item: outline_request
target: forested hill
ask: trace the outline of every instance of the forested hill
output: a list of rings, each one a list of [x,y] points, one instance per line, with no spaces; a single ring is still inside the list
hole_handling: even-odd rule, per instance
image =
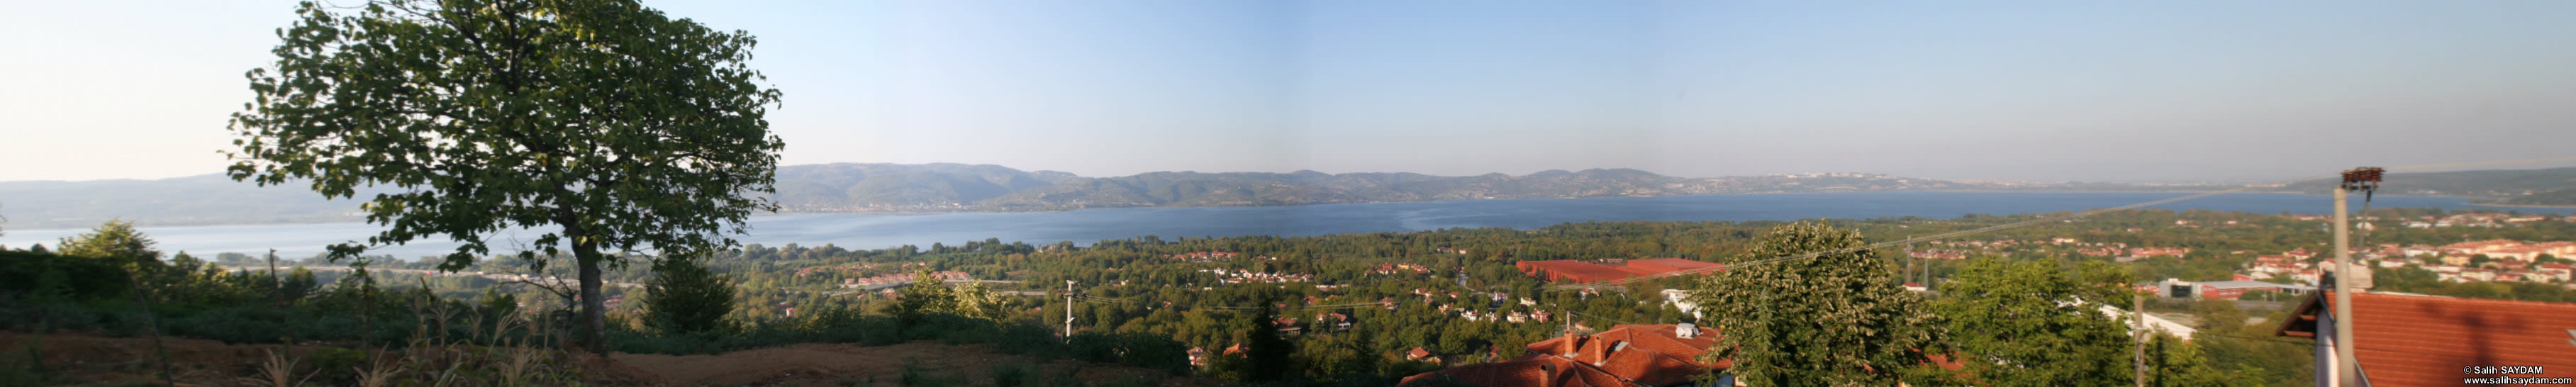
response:
[[[964,211],[1060,210],[1088,208],[1181,206],[1251,206],[1476,199],[1654,196],[1706,194],[1914,190],[2135,189],[2140,186],[2102,183],[2061,183],[2039,184],[1965,182],[1855,173],[1842,173],[1694,178],[1673,177],[1632,169],[1554,170],[1516,176],[1497,173],[1471,176],[1438,176],[1410,173],[1233,172],[1229,173],[1157,172],[1115,177],[1082,177],[1055,171],[1026,172],[994,165],[931,164],[923,165],[869,164],[831,164],[782,167],[779,172],[779,199],[788,210],[801,212]]]
[[[1410,173],[1237,172],[1233,173],[1157,172],[1115,177],[1085,177],[1057,171],[1025,171],[996,165],[938,164],[849,164],[788,165],[778,169],[775,198],[787,212],[908,212],[1064,210],[1090,208],[1181,206],[1246,206],[1512,198],[1566,198],[1710,194],[1920,190],[2133,190],[2209,188],[2105,183],[2027,183],[1954,181],[1856,173],[1827,173],[1699,178],[1674,177],[1630,169],[1553,170],[1523,175],[1438,176]],[[297,182],[262,188],[212,174],[156,180],[0,182],[0,213],[9,229],[83,228],[121,217],[149,226],[360,221],[357,202],[348,199],[326,200]],[[367,189],[355,195],[362,201],[387,189]]]
[[[2519,205],[2566,206],[2576,206],[2576,187],[2551,191],[2539,192],[2529,195],[2511,198],[2503,201],[2504,204]]]
[[[2576,205],[2576,182],[2576,167],[2560,168],[2511,170],[2487,170],[2419,173],[2391,173],[2384,176],[2379,193],[2406,195],[2474,197],[2512,204],[2545,205]],[[2325,193],[2339,180],[2321,179],[2294,184],[2289,188],[2303,193]]]

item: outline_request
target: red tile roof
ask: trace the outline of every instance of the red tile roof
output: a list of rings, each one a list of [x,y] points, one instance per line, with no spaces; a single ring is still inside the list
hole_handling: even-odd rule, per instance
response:
[[[1563,336],[1530,344],[1525,347],[1531,354],[1521,359],[1545,358],[1564,359],[1592,366],[1623,380],[1635,380],[1651,385],[1665,385],[1689,380],[1695,376],[1732,367],[1732,360],[1702,361],[1696,359],[1716,343],[1718,330],[1695,326],[1698,334],[1691,338],[1680,338],[1675,324],[1652,325],[1619,325],[1598,334]]]
[[[2459,385],[2463,366],[2542,366],[2548,377],[2576,377],[2576,339],[2576,303],[2560,303],[2475,299],[2381,293],[2357,292],[2353,294],[2355,356],[2372,383],[2382,385]],[[2294,311],[2294,317],[2279,329],[2282,335],[2313,337],[2320,312],[2330,314],[2331,292],[2317,292]]]
[[[1438,378],[1444,375],[1469,384],[1491,387],[1538,387],[1545,386],[1568,387],[1624,387],[1630,385],[1617,377],[1589,365],[1562,358],[1552,357],[1533,357],[1510,361],[1459,366],[1405,378],[1397,384],[1411,383],[1417,380]]]

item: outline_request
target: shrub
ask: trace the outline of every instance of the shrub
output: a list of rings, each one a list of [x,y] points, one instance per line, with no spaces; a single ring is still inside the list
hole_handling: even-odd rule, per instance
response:
[[[1025,363],[1015,362],[1011,362],[994,365],[991,370],[995,387],[1012,387],[1026,385],[1033,381],[1032,377],[1033,367]]]
[[[325,347],[316,349],[308,355],[310,363],[314,366],[313,378],[326,383],[333,383],[355,380],[360,368],[368,368],[369,356],[361,351],[335,347]]]

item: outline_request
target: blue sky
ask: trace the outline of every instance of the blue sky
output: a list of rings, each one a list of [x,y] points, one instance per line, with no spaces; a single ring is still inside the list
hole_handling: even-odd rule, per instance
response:
[[[757,66],[787,95],[771,123],[789,143],[785,162],[986,163],[1100,176],[1165,170],[1480,173],[1625,166],[1682,177],[1849,170],[1939,178],[2145,181],[2276,179],[2352,167],[2576,155],[2576,70],[2576,1],[2406,2],[1721,2],[1157,1],[647,2],[674,15],[760,36]],[[292,2],[40,2],[0,16],[0,117],[0,180],[152,178],[220,172],[224,117],[251,97],[239,74],[269,61],[270,30],[288,24]]]

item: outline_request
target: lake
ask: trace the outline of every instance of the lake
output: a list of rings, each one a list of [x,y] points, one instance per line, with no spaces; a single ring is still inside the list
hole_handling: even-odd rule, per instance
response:
[[[1097,209],[1065,212],[971,213],[908,215],[864,214],[797,214],[753,217],[750,233],[737,240],[774,246],[792,243],[809,246],[829,244],[856,249],[978,241],[990,238],[1039,244],[1070,241],[1086,245],[1096,241],[1155,235],[1166,238],[1256,235],[1306,236],[1351,233],[1419,231],[1458,227],[1503,227],[1530,229],[1570,222],[1599,221],[1735,221],[1825,218],[1850,219],[1912,216],[1950,218],[1968,214],[2012,215],[2108,208],[2188,195],[2192,193],[1879,192],[1715,195],[1630,198],[1521,199],[1251,207]],[[286,257],[312,256],[327,244],[363,239],[381,228],[364,223],[143,227],[163,251],[209,256],[222,252],[261,253],[273,248]],[[2150,207],[2162,209],[2200,209],[2270,213],[2324,214],[2332,210],[2327,196],[2278,193],[2236,193]],[[2373,207],[2515,210],[2532,213],[2575,214],[2575,209],[2476,206],[2461,198],[2392,196],[2377,198]],[[33,243],[56,244],[58,239],[87,230],[7,230],[0,244],[21,250]],[[456,245],[441,239],[370,250],[369,254],[388,254],[406,258],[443,254]],[[538,232],[516,231],[495,238],[494,252],[507,251],[510,239],[531,240]]]

